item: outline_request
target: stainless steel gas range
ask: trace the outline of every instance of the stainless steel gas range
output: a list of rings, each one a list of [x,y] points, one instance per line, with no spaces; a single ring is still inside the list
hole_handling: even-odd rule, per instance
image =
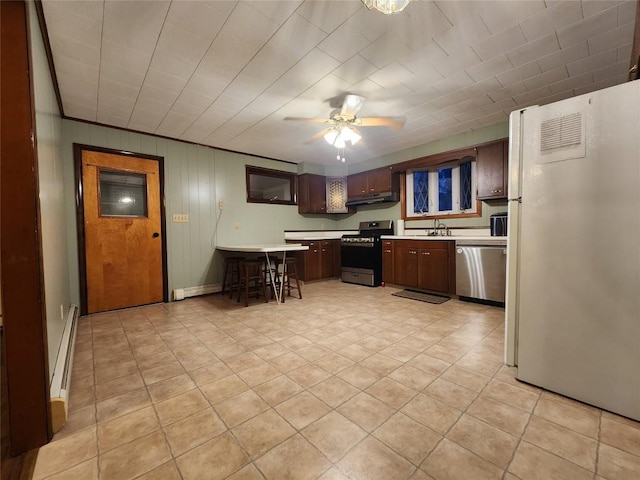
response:
[[[341,277],[343,282],[354,283],[369,286],[379,286],[382,282],[382,248],[381,235],[393,235],[393,221],[389,220],[379,221],[360,222],[358,234],[343,235],[341,241]]]

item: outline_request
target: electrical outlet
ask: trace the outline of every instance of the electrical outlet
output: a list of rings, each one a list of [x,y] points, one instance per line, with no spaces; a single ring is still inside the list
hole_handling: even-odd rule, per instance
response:
[[[173,223],[188,223],[189,221],[189,215],[187,214],[173,214],[172,219]]]
[[[224,201],[220,201],[218,204],[219,209],[222,210],[224,209]]]

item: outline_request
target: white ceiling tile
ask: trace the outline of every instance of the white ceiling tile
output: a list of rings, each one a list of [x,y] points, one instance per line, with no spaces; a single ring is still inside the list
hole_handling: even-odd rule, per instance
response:
[[[167,17],[166,22],[184,31],[188,31],[189,35],[196,35],[211,41],[221,28],[231,10],[225,13],[215,8],[215,4],[204,1],[175,1],[171,3]]]
[[[129,118],[126,116],[115,116],[104,114],[98,114],[96,121],[106,125],[110,125],[122,128],[126,128],[128,123]]]
[[[122,68],[132,73],[143,76],[147,72],[151,58],[151,54],[144,53],[133,49],[120,46],[104,40],[102,47],[101,59],[100,60],[102,64],[107,64]]]
[[[507,86],[524,80],[537,75],[541,73],[541,70],[536,62],[534,61],[497,75],[496,77],[503,86]]]
[[[479,17],[473,16],[469,16],[458,21],[451,27],[444,30],[433,37],[435,42],[448,54],[458,51],[462,48],[472,45],[489,38],[491,33],[484,23]],[[465,2],[449,2],[447,3],[463,5]]]
[[[508,1],[495,0],[479,2],[478,12],[483,21],[492,33],[497,33],[515,25],[520,21],[528,17],[532,16],[546,8],[544,0],[514,0]]]
[[[535,90],[549,84],[555,83],[565,79],[569,77],[566,67],[562,66],[545,72],[538,75],[523,79],[525,84],[529,90]]]
[[[96,113],[96,106],[89,106],[81,104],[70,104],[64,103],[64,111],[66,116],[70,118],[75,118],[84,120],[95,121],[97,120]]]
[[[462,89],[460,92],[464,97],[470,99],[483,95],[487,95],[500,90],[504,87],[498,81],[495,77],[491,77],[484,80],[470,85]]]
[[[475,45],[472,48],[482,60],[487,60],[501,54],[514,49],[526,43],[527,41],[519,25],[516,25],[501,32],[497,33]]]
[[[295,12],[297,13],[322,30],[327,33],[331,33],[340,25],[349,19],[355,13],[362,8],[362,3],[353,1],[351,2],[340,2],[339,9],[335,2],[327,1],[318,1],[312,2],[306,1]]]
[[[538,99],[546,97],[551,95],[551,90],[549,86],[544,86],[537,90],[533,91],[528,91],[518,95],[514,96],[514,100],[519,104],[526,105],[531,105],[536,103]]]
[[[66,57],[59,57],[54,55],[54,62],[56,66],[57,77],[61,87],[67,88],[71,90],[84,90],[97,91],[99,82],[99,69],[95,67],[91,67]]]
[[[470,18],[476,18],[480,19],[479,12],[482,3],[473,1],[458,1],[454,2],[447,0],[436,0],[434,3],[443,13],[447,18],[449,23],[454,26],[465,22]]]
[[[375,98],[385,101],[392,101],[396,98],[402,98],[406,96],[410,95],[414,93],[411,89],[406,86],[402,84],[395,84],[385,88],[386,87],[381,88],[378,92],[376,92]]]
[[[570,76],[576,76],[588,71],[593,71],[616,63],[617,59],[617,54],[616,50],[610,50],[612,51],[605,52],[574,62],[568,64],[567,67]]]
[[[374,72],[378,70],[378,68],[370,62],[359,55],[355,55],[343,63],[333,71],[333,74],[349,83],[355,83],[367,77]]]
[[[80,63],[95,67],[99,67],[100,55],[100,48],[65,36],[56,35],[50,39],[51,46],[56,52],[56,56],[61,57],[66,57]]]
[[[635,23],[637,6],[637,0],[626,0],[618,6],[618,25],[620,26],[624,25],[628,23]]]
[[[412,104],[418,106],[428,102],[440,96],[440,92],[430,86],[426,86],[424,89],[407,96],[405,99]]]
[[[616,8],[620,2],[620,0],[589,0],[582,3],[584,4],[582,6],[585,18],[598,14],[605,10],[612,8]]]
[[[218,108],[223,110],[235,112],[236,113],[241,110],[250,103],[246,99],[235,97],[226,93],[219,96],[212,105],[212,107]]]
[[[442,80],[445,77],[439,72],[430,66],[426,65],[418,70],[408,69],[413,72],[412,77],[404,80],[404,82],[408,87],[417,92],[421,91],[427,86]],[[413,66],[416,66],[415,62]]]
[[[104,1],[104,10],[103,41],[108,41],[127,48],[133,48],[144,53],[152,52],[156,44],[169,7],[170,2],[160,0],[152,2],[132,0],[133,1]]]
[[[140,88],[144,79],[144,73],[137,73],[124,67],[114,65],[104,61],[102,61],[99,73],[100,77],[100,81],[104,80],[108,80],[116,82],[120,82],[133,87],[134,88]]]
[[[200,75],[196,73],[189,80],[184,89],[195,93],[215,99],[223,92],[227,85],[228,84],[216,76],[210,76]]]
[[[184,115],[189,116],[196,118],[200,117],[208,107],[210,105],[196,105],[182,101],[179,99],[171,106],[171,112]]]
[[[483,112],[487,114],[492,114],[498,112],[509,112],[515,110],[517,105],[513,98],[509,97],[498,102],[494,102],[481,107]]]
[[[570,90],[586,86],[593,83],[593,76],[592,72],[585,72],[583,74],[567,78],[558,82],[549,85],[553,94],[558,94]]]
[[[148,100],[170,105],[174,103],[178,98],[179,92],[167,90],[146,84],[142,87],[139,98],[141,100]]]
[[[278,0],[276,1],[268,1],[264,2],[258,1],[251,1],[245,2],[250,6],[259,12],[267,18],[280,23],[283,23],[283,19],[288,19],[296,10],[300,6],[302,2],[301,0]]]
[[[520,66],[535,60],[541,57],[558,51],[560,48],[557,38],[555,34],[551,34],[531,41],[511,51],[507,52],[508,57],[514,66]]]
[[[566,64],[577,61],[586,57],[589,56],[589,50],[587,42],[584,41],[558,51],[552,54],[544,56],[538,59],[537,63],[542,71],[547,71]]]
[[[250,109],[259,111],[266,115],[268,115],[279,109],[281,105],[291,100],[308,88],[315,84],[322,78],[327,75],[339,65],[338,61],[318,49],[314,49],[291,69],[287,72],[270,87],[265,92],[249,105]]]
[[[199,62],[197,60],[174,54],[165,50],[157,48],[154,53],[151,61],[150,68],[182,79],[185,83],[195,70]]]
[[[559,28],[580,21],[583,17],[581,3],[577,1],[570,0],[556,3],[545,10],[540,11],[539,13],[522,21],[520,25],[526,37],[529,41],[542,37],[555,32]]]
[[[379,68],[381,68],[393,62],[406,56],[410,51],[406,44],[398,37],[390,33],[381,37],[359,52],[361,55]]]
[[[565,48],[574,44],[587,40],[591,37],[608,31],[617,27],[617,9],[612,8],[565,27],[558,29],[557,32],[558,39],[562,48]]]
[[[481,63],[466,70],[470,77],[475,81],[481,81],[493,77],[498,74],[514,68],[507,55],[502,54],[485,62]]]
[[[616,77],[610,77],[606,79],[595,82],[591,85],[588,85],[584,87],[576,88],[574,91],[575,95],[580,95],[594,91],[606,88],[623,83],[627,80],[627,75],[626,74]]]
[[[369,41],[362,35],[356,31],[352,30],[348,25],[344,24],[326,37],[317,47],[341,61],[346,61],[368,45]]]
[[[418,49],[431,42],[433,38],[437,37],[441,34],[450,30],[453,25],[449,21],[442,11],[433,2],[420,2],[413,5],[417,8],[406,9],[403,14],[394,16],[394,20],[398,20],[398,25],[392,27],[399,37],[410,49]]]
[[[175,93],[180,93],[184,88],[186,83],[184,78],[172,75],[154,68],[150,68],[146,76],[144,84],[146,86],[154,87]]]
[[[127,126],[134,130],[150,132],[154,132],[164,117],[166,115],[155,111],[149,111],[137,106],[135,107]]]
[[[408,81],[413,77],[413,73],[401,65],[396,62],[393,62],[374,73],[369,76],[370,80],[385,88],[393,87],[406,80]]]
[[[600,35],[588,39],[589,51],[591,55],[592,55],[616,48],[620,45],[626,44],[633,40],[634,28],[634,24],[627,24],[623,26],[609,31]]]
[[[471,68],[481,63],[481,59],[477,55],[475,51],[470,47],[465,47],[460,50],[451,52],[449,54],[439,58],[436,57],[436,49],[429,52],[434,54],[432,66],[440,73],[444,76],[448,77],[454,74],[462,72],[466,68]]]
[[[140,90],[139,88],[136,88],[130,84],[126,84],[118,82],[104,78],[100,78],[100,87],[101,91],[107,94],[130,99],[134,100],[138,97]]]
[[[42,6],[45,16],[50,39],[56,36],[67,36],[76,40],[99,48],[102,36],[103,7],[101,2],[73,1],[59,1],[57,2],[42,2]]]
[[[474,83],[473,79],[464,71],[448,77],[440,81],[433,84],[432,87],[438,91],[442,94],[445,94],[458,91]]]
[[[514,97],[527,91],[527,89],[523,81],[521,81],[504,87],[501,89],[490,92],[489,95],[493,100],[497,102],[509,98]]]
[[[159,37],[156,47],[156,51],[162,51],[177,57],[182,57],[199,62],[202,57],[209,48],[216,34],[205,37],[198,35],[192,34],[189,29],[187,32],[183,27],[166,22]]]
[[[170,111],[165,117],[156,130],[157,133],[163,135],[176,137],[180,137],[183,132],[196,120],[196,116],[190,116],[176,113]]]
[[[597,69],[593,71],[594,81],[600,81],[609,78],[627,74],[629,69],[629,60],[623,60],[608,66]]]
[[[151,112],[155,118],[159,116],[161,120],[169,111],[172,105],[168,103],[159,102],[142,96],[137,100],[134,110],[134,115],[137,110],[143,110],[146,112]]]
[[[621,61],[625,59],[630,59],[631,57],[633,46],[632,42],[622,46],[617,49],[617,57],[618,61]]]

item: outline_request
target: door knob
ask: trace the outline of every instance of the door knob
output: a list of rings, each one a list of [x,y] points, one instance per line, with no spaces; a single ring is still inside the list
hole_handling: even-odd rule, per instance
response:
[[[157,232],[154,232],[152,235],[153,238],[156,238],[160,236],[161,235]]]

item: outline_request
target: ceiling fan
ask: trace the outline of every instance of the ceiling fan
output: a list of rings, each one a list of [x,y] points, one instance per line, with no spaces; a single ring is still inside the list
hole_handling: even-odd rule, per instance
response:
[[[383,116],[359,118],[355,115],[361,110],[366,98],[358,95],[350,94],[346,94],[344,98],[340,109],[336,109],[331,112],[329,118],[285,117],[285,120],[328,124],[330,126],[317,134],[305,143],[311,143],[323,137],[330,144],[343,149],[348,141],[352,146],[362,138],[356,127],[382,126],[389,127],[395,130],[402,128],[405,122],[404,117],[389,117]]]

